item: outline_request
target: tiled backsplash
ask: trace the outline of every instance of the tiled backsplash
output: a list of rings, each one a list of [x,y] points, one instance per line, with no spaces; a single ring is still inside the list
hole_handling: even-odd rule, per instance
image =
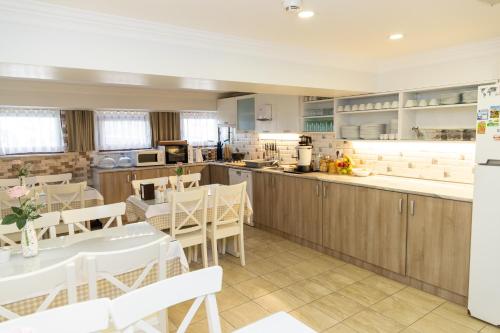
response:
[[[253,132],[243,133],[236,133],[233,143],[233,147],[246,154],[245,159],[261,159],[264,157],[265,147],[265,143],[275,143],[278,150],[279,148],[281,161],[286,164],[287,163],[295,162],[296,151],[296,147],[298,144],[298,140],[284,140],[264,139],[259,137],[259,134]]]
[[[334,151],[338,150],[352,156],[357,166],[370,168],[377,174],[405,177],[463,183],[473,183],[474,177],[474,153],[475,147],[474,143],[399,142],[378,142],[374,141],[366,142],[352,142],[336,140],[333,146]]]
[[[59,154],[52,154],[24,155],[1,157],[0,160],[0,178],[17,178],[17,170],[13,162],[16,161],[20,161],[23,163],[31,163],[33,166],[31,171],[33,175],[42,175],[68,173],[72,173],[74,181],[87,181],[91,179],[90,164],[91,158],[89,153],[61,153]]]

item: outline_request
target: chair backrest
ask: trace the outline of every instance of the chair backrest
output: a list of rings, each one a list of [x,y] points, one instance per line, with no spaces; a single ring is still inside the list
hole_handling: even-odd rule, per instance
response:
[[[220,333],[221,330],[215,294],[221,290],[222,286],[222,269],[219,265],[208,268],[180,275],[152,284],[119,297],[111,301],[110,308],[111,317],[116,329],[122,332],[135,332],[136,330],[150,333],[161,332],[153,327],[143,319],[148,317],[153,314],[180,303],[193,299],[195,299],[176,332],[181,333],[185,332],[201,304],[205,302],[206,311],[208,320],[209,332],[214,333]]]
[[[246,200],[246,181],[239,184],[226,186],[222,185],[216,187],[215,192],[212,227],[213,229],[220,225],[231,223],[239,223],[243,228],[244,216],[244,211]]]
[[[4,305],[14,302],[40,296],[46,296],[35,312],[45,311],[51,304],[62,290],[67,289],[68,305],[77,302],[75,263],[75,257],[70,259],[48,267],[33,272],[0,279],[0,283],[2,290],[0,293],[0,316],[10,319],[18,318],[19,315],[7,309]]]
[[[70,209],[80,208],[84,208],[84,191],[86,187],[87,183],[85,182],[78,183],[71,184],[49,185],[43,185],[43,191],[46,195],[46,199],[47,207],[48,211],[62,211]]]
[[[12,214],[11,207],[15,207],[19,206],[19,200],[17,199],[11,199],[7,193],[7,190],[0,190],[0,218],[8,214]],[[21,199],[23,200],[35,197],[36,192],[37,194],[37,188],[33,187],[26,196]]]
[[[199,183],[201,179],[201,173],[195,173],[191,174],[188,174],[180,176],[180,184],[184,190],[185,187],[186,188],[199,187],[200,185]],[[176,190],[177,186],[177,177],[179,176],[169,176],[169,180],[172,189]]]
[[[170,230],[171,237],[175,239],[176,235],[201,230],[205,233],[207,220],[208,192],[206,188],[201,187],[201,188],[184,192],[172,192],[170,200],[171,223]]]
[[[71,235],[75,233],[75,226],[83,232],[91,232],[84,224],[85,221],[88,221],[102,219],[108,219],[102,229],[106,229],[110,227],[115,220],[116,222],[116,226],[122,226],[122,215],[124,215],[126,210],[126,205],[123,201],[119,203],[91,207],[85,208],[68,210],[61,212],[63,222],[68,225],[69,234]]]
[[[161,280],[166,278],[166,259],[168,248],[168,236],[165,237],[140,246],[124,250],[104,252],[87,253],[81,254],[85,259],[86,264],[89,293],[89,299],[94,299],[98,298],[98,291],[97,285],[99,280],[105,280],[123,292],[127,293],[140,287],[143,282],[153,268],[157,265],[157,279]],[[118,279],[116,276],[121,274],[139,269],[143,269],[136,280],[130,285],[128,285]]]
[[[51,239],[56,237],[56,227],[60,221],[60,212],[51,212],[42,214],[40,218],[34,220],[34,227],[38,230],[37,237],[40,240],[48,230]],[[5,225],[1,225],[0,221],[0,241],[11,246],[16,246],[16,240],[12,239],[12,235],[17,235],[16,239],[20,239],[20,232],[16,225],[16,224]]]
[[[21,185],[21,182],[19,178],[12,178],[8,179],[0,179],[0,191],[8,189],[8,188]],[[24,180],[24,185],[30,187],[35,185],[37,181],[36,182],[36,177],[25,177]]]
[[[134,192],[135,195],[140,195],[140,185],[143,184],[154,184],[155,189],[157,189],[161,188],[164,190],[166,190],[169,181],[169,177],[158,177],[160,178],[155,178],[139,180],[134,180],[132,181],[132,185]]]
[[[39,185],[41,186],[48,185],[65,184],[69,184],[69,183],[72,178],[72,174],[70,173],[63,173],[65,174],[47,175],[36,176],[36,180]]]
[[[0,323],[0,333],[26,332],[41,333],[60,333],[75,332],[88,333],[101,331],[109,328],[109,299],[105,298],[72,304],[25,316],[12,320]]]

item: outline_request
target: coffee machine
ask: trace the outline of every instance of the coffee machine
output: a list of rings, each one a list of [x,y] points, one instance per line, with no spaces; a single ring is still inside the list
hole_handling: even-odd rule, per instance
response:
[[[299,146],[297,148],[297,165],[296,172],[313,172],[312,163],[312,148],[313,150],[312,141],[312,137],[304,135],[300,136]]]

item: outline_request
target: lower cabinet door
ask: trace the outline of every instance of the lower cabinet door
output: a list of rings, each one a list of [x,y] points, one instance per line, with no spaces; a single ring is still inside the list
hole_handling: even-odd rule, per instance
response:
[[[408,199],[408,260],[407,275],[418,280],[431,284],[464,296],[468,295],[468,286],[470,251],[470,241],[472,218],[472,203],[414,195],[410,195]]]
[[[288,204],[292,212],[291,220],[294,221],[294,231],[295,235],[315,244],[322,245],[323,241],[322,199],[323,193],[322,185],[320,181],[298,178],[296,178],[293,191],[291,195],[294,200]],[[288,177],[292,179],[296,177]]]
[[[131,180],[132,176],[131,172],[127,171],[121,172],[104,172],[100,174],[100,191],[104,198],[104,203],[108,204],[120,202],[125,202],[130,195],[132,195],[132,189]]]

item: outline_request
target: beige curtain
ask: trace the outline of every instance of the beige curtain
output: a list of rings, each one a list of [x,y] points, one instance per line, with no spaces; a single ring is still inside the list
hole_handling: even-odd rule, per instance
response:
[[[94,131],[94,116],[93,111],[81,110],[66,110],[65,112],[66,126],[68,142],[68,151],[73,152],[86,152],[95,150]]]
[[[152,136],[152,147],[156,146],[158,141],[163,140],[181,140],[180,129],[180,116],[178,112],[150,112],[150,120]]]

